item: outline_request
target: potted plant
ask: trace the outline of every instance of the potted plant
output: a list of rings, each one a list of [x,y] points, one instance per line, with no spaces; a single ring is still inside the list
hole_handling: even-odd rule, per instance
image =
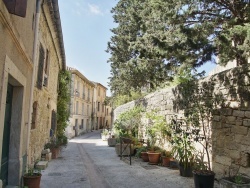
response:
[[[224,102],[222,93],[214,94],[213,84],[204,82],[200,83],[195,79],[193,79],[181,85],[182,95],[183,99],[182,100],[183,106],[187,106],[184,110],[184,114],[186,119],[187,126],[190,127],[189,134],[192,135],[194,141],[199,143],[203,148],[203,152],[198,154],[195,158],[195,169],[193,170],[194,178],[195,188],[201,188],[199,187],[208,188],[213,188],[214,184],[214,180],[215,174],[211,168],[211,155],[210,157],[212,140],[211,137],[211,128],[213,117],[213,112],[217,110]]]
[[[26,172],[23,176],[23,182],[24,186],[27,186],[29,188],[40,188],[40,183],[42,174],[41,173],[40,169],[35,169],[32,167],[30,168],[28,168],[27,174]]]
[[[176,133],[173,137],[172,144],[172,151],[173,155],[178,161],[180,173],[181,176],[186,177],[193,177],[192,172],[194,164],[194,156],[196,151],[191,140],[190,134],[185,131],[186,130],[181,130],[181,132],[180,133]]]
[[[170,165],[170,161],[173,157],[171,151],[165,150],[163,150],[161,154],[161,158],[162,166],[169,167]]]
[[[250,177],[248,177],[242,174],[238,173],[236,175],[222,178],[219,182],[220,184],[220,188],[226,188],[230,187],[237,188],[249,188],[250,186]]]
[[[250,177],[246,175],[239,173],[240,168],[240,164],[237,169],[230,167],[229,168],[229,177],[224,177],[219,181],[220,187],[221,188],[226,188],[230,187],[237,188],[249,188],[250,186]],[[239,160],[240,163],[241,159],[241,157]]]
[[[45,143],[44,149],[50,149],[50,150],[52,154],[52,159],[54,159],[58,158],[58,157],[60,153],[60,148],[61,144],[56,138],[52,137],[50,141],[50,143],[49,141],[46,145]]]
[[[109,131],[107,129],[103,129],[102,134],[101,132],[101,137],[103,141],[107,140],[109,135]]]
[[[142,159],[144,162],[148,162],[149,160],[147,151],[147,147],[145,146],[141,146],[143,147],[138,148],[135,156]]]

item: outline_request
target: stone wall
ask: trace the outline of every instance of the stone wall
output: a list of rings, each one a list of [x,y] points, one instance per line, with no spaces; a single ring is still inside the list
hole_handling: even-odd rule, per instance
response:
[[[39,48],[41,44],[44,49],[46,54],[48,53],[49,58],[48,69],[48,76],[47,74],[48,83],[47,85],[43,85],[41,89],[36,88],[37,84],[35,80],[34,97],[33,102],[37,101],[37,112],[35,122],[35,127],[31,128],[29,151],[29,161],[32,163],[41,158],[41,152],[44,148],[44,145],[49,142],[50,138],[50,134],[52,113],[53,109],[56,113],[57,109],[57,100],[58,76],[61,66],[61,58],[57,48],[58,38],[54,38],[52,34],[56,32],[54,29],[53,22],[49,10],[47,3],[44,3],[42,6],[39,25],[39,39],[37,51],[38,55],[37,56],[37,62],[39,59]]]
[[[218,178],[229,174],[229,168],[232,174],[239,170],[239,173],[250,174],[250,72],[250,65],[242,67],[237,67],[205,78],[199,81],[202,83],[206,83],[213,86],[213,90],[214,94],[222,93],[225,101],[224,102],[223,107],[219,107],[213,114],[212,129],[212,165],[217,177]],[[168,118],[168,115],[175,114],[180,117],[183,117],[183,107],[177,102],[179,101],[181,92],[180,87],[174,87],[172,88],[162,89],[146,96],[142,99],[128,103],[118,107],[114,111],[114,121],[119,115],[119,114],[139,104],[143,104],[147,112],[151,111],[153,109],[159,109],[158,113]]]

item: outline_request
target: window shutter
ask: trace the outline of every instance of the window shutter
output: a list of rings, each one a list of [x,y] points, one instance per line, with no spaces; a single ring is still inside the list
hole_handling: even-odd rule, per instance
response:
[[[44,50],[42,46],[40,46],[39,53],[39,57],[38,68],[37,81],[37,85],[38,89],[42,89],[43,83],[43,71],[44,61],[44,57],[45,53],[44,55]]]
[[[10,13],[21,17],[25,17],[26,15],[27,4],[27,0],[3,0],[9,12]]]
[[[51,128],[53,131],[54,134],[56,130],[56,122],[57,124],[56,118],[56,114],[55,110],[52,110],[51,123]]]

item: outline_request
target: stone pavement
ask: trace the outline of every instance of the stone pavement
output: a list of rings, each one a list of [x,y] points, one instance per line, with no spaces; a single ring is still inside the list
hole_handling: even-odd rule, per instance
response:
[[[62,149],[61,155],[60,157],[49,162],[48,168],[42,171],[41,188],[152,188],[150,187],[159,188],[194,188],[193,178],[189,178],[181,177],[178,170],[174,170],[164,167],[152,165],[149,165],[139,159],[133,158],[131,167],[127,160],[122,160],[116,155],[114,147],[108,147],[107,141],[102,141],[100,137],[100,131],[92,131],[94,132],[87,133],[81,136],[70,140],[67,147]],[[217,188],[218,184],[215,184],[215,188]]]

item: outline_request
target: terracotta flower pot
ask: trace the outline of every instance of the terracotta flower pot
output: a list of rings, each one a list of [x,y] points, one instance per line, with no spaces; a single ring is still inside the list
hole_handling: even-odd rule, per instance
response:
[[[150,164],[158,164],[159,162],[159,158],[160,160],[161,153],[153,152],[146,152],[148,153],[149,163]]]
[[[23,176],[23,180],[24,186],[27,186],[29,188],[40,188],[40,186],[41,176],[43,175],[34,173],[34,175],[30,176],[29,175],[25,175]]]
[[[57,148],[51,148],[52,158],[53,159],[55,159],[59,157],[60,152],[60,148],[59,147]]]
[[[147,152],[141,152],[141,157],[144,162],[148,162],[149,161],[148,154]]]
[[[169,167],[170,165],[170,159],[172,159],[172,157],[161,157],[162,161],[162,166]]]

